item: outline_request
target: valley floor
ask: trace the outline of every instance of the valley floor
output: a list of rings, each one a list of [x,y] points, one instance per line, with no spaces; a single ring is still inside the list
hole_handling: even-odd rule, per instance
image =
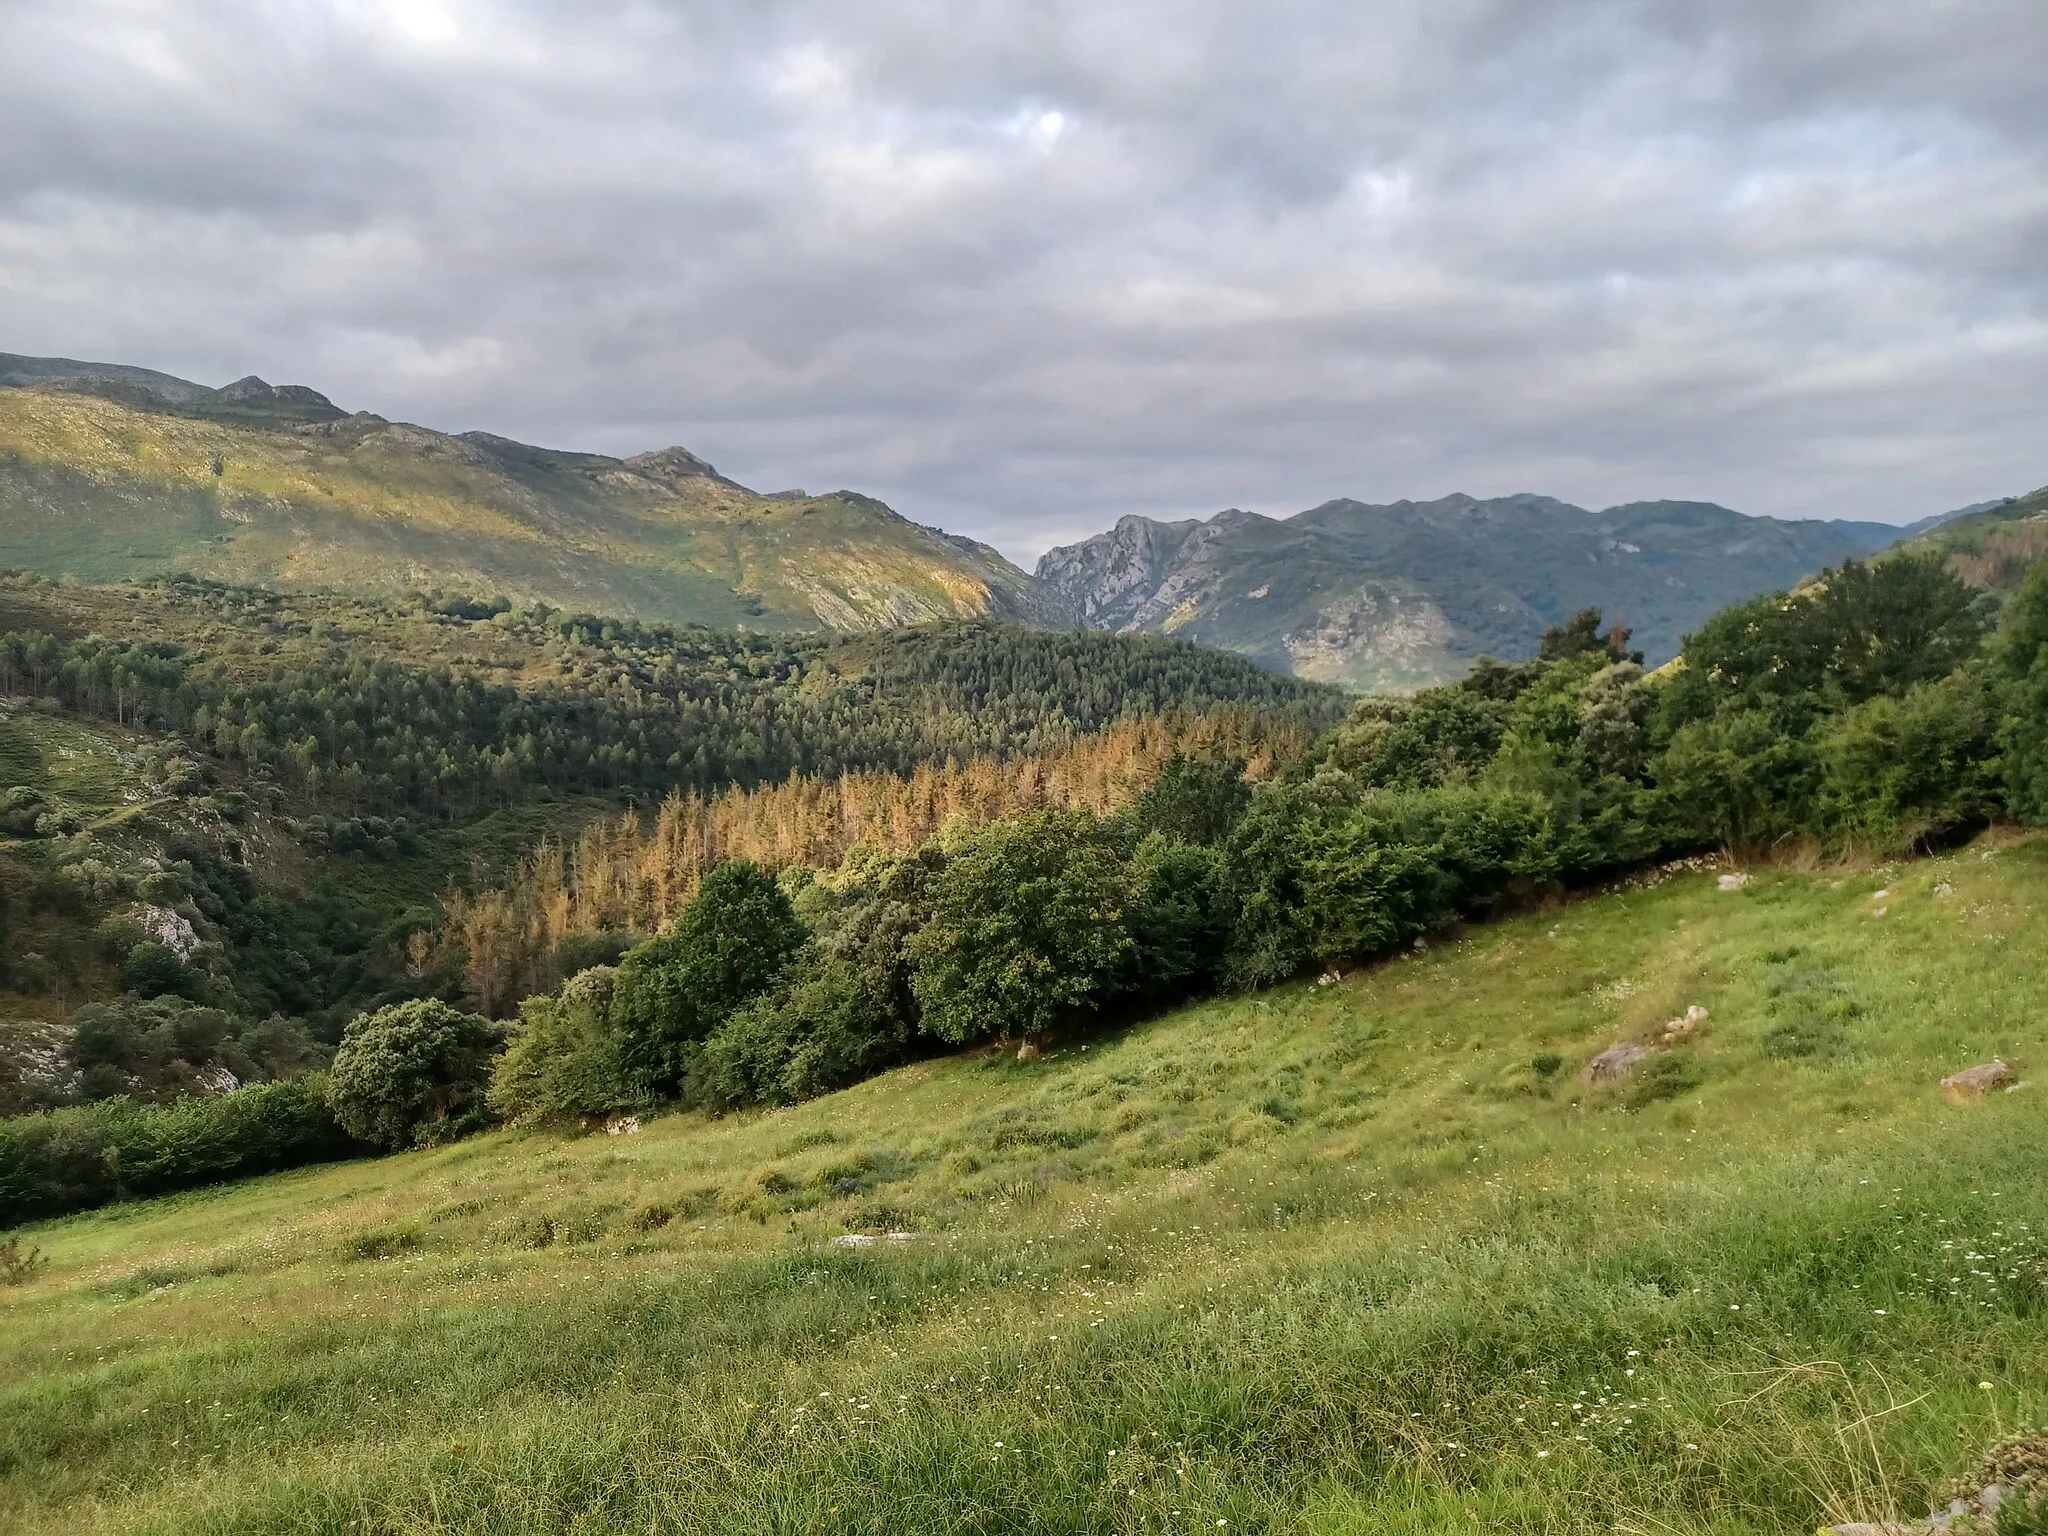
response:
[[[1941,1102],[1941,1076],[1998,1055],[2033,1077],[2048,1071],[2048,839],[1991,838],[1943,858],[1855,874],[1763,871],[1735,892],[1698,870],[1483,928],[1343,981],[1206,1004],[1023,1062],[989,1053],[924,1063],[792,1110],[713,1121],[669,1116],[627,1136],[507,1135],[98,1212],[24,1231],[49,1268],[0,1294],[0,1524],[13,1531],[280,1532],[1809,1532],[1823,1519],[1917,1513],[1994,1438],[2048,1410],[2048,1082],[1961,1106]],[[1709,1020],[1619,1087],[1583,1084],[1588,1059],[1698,1004]],[[916,1232],[845,1247],[837,1235]]]

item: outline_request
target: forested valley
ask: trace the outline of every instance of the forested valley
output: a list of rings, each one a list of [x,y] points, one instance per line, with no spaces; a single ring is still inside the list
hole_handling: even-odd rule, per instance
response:
[[[1689,638],[1683,659],[1652,676],[1596,610],[1550,632],[1527,662],[1484,661],[1456,685],[1354,701],[1188,645],[972,624],[832,641],[646,627],[430,594],[403,605],[297,598],[186,581],[82,594],[17,577],[7,607],[48,621],[0,635],[9,764],[7,985],[68,1012],[65,1026],[10,1020],[3,1200],[16,1216],[355,1148],[440,1139],[494,1122],[586,1124],[679,1103],[720,1111],[805,1098],[933,1050],[1042,1040],[1200,996],[1363,963],[1471,918],[1706,849],[1827,855],[1933,846],[1995,820],[2048,818],[2048,563],[2032,568],[2005,599],[1970,587],[1939,551],[1844,564],[1804,587],[1730,607]],[[81,755],[103,759],[97,802],[75,769]],[[59,731],[105,731],[97,746],[61,744]]]

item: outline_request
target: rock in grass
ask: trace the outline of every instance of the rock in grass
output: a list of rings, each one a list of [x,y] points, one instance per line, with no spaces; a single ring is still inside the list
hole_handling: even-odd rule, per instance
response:
[[[1684,1016],[1667,1022],[1663,1029],[1664,1036],[1668,1040],[1690,1037],[1700,1030],[1710,1016],[1708,1009],[1696,1004],[1688,1007]]]
[[[1738,890],[1746,886],[1750,881],[1750,876],[1745,872],[1723,873],[1718,878],[1718,889],[1722,891],[1729,891]]]
[[[1942,1096],[1950,1102],[1964,1102],[1980,1098],[1995,1088],[2009,1088],[2017,1082],[2014,1070],[2000,1059],[1988,1063],[1970,1067],[1943,1079],[1940,1084]]]
[[[1657,1053],[1654,1047],[1636,1041],[1624,1041],[1611,1046],[1592,1059],[1582,1071],[1582,1079],[1589,1084],[1623,1081],[1644,1061]]]

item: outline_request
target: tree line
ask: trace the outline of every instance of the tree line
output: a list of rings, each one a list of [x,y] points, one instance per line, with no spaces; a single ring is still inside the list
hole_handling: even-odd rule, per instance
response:
[[[1013,755],[1047,751],[1129,715],[1239,705],[1288,714],[1312,731],[1342,713],[1337,692],[1271,674],[1238,657],[1169,641],[963,623],[853,639],[785,639],[529,613],[514,628],[534,643],[555,642],[556,674],[519,687],[474,672],[375,654],[359,639],[307,631],[290,653],[265,644],[189,649],[177,640],[62,639],[32,630],[0,634],[0,691],[44,697],[78,713],[175,736],[190,748],[340,813],[459,821],[535,797],[599,795],[638,800],[864,770],[900,772],[977,754]]]

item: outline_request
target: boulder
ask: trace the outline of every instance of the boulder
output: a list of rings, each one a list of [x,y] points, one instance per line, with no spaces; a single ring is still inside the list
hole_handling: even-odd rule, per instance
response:
[[[1641,1062],[1656,1054],[1654,1047],[1636,1041],[1624,1041],[1611,1046],[1592,1059],[1582,1071],[1582,1079],[1589,1084],[1620,1081],[1628,1077]]]
[[[1718,889],[1725,892],[1741,889],[1749,883],[1751,877],[1745,872],[1723,873],[1718,878]]]
[[[1663,1037],[1667,1042],[1688,1038],[1697,1033],[1709,1018],[1709,1011],[1700,1005],[1690,1005],[1683,1017],[1671,1019],[1663,1027]]]
[[[2012,1068],[2000,1059],[1968,1068],[1943,1079],[1940,1084],[1942,1096],[1950,1102],[1964,1102],[1977,1099],[1996,1088],[2008,1089],[2017,1082],[2016,1075]]]

